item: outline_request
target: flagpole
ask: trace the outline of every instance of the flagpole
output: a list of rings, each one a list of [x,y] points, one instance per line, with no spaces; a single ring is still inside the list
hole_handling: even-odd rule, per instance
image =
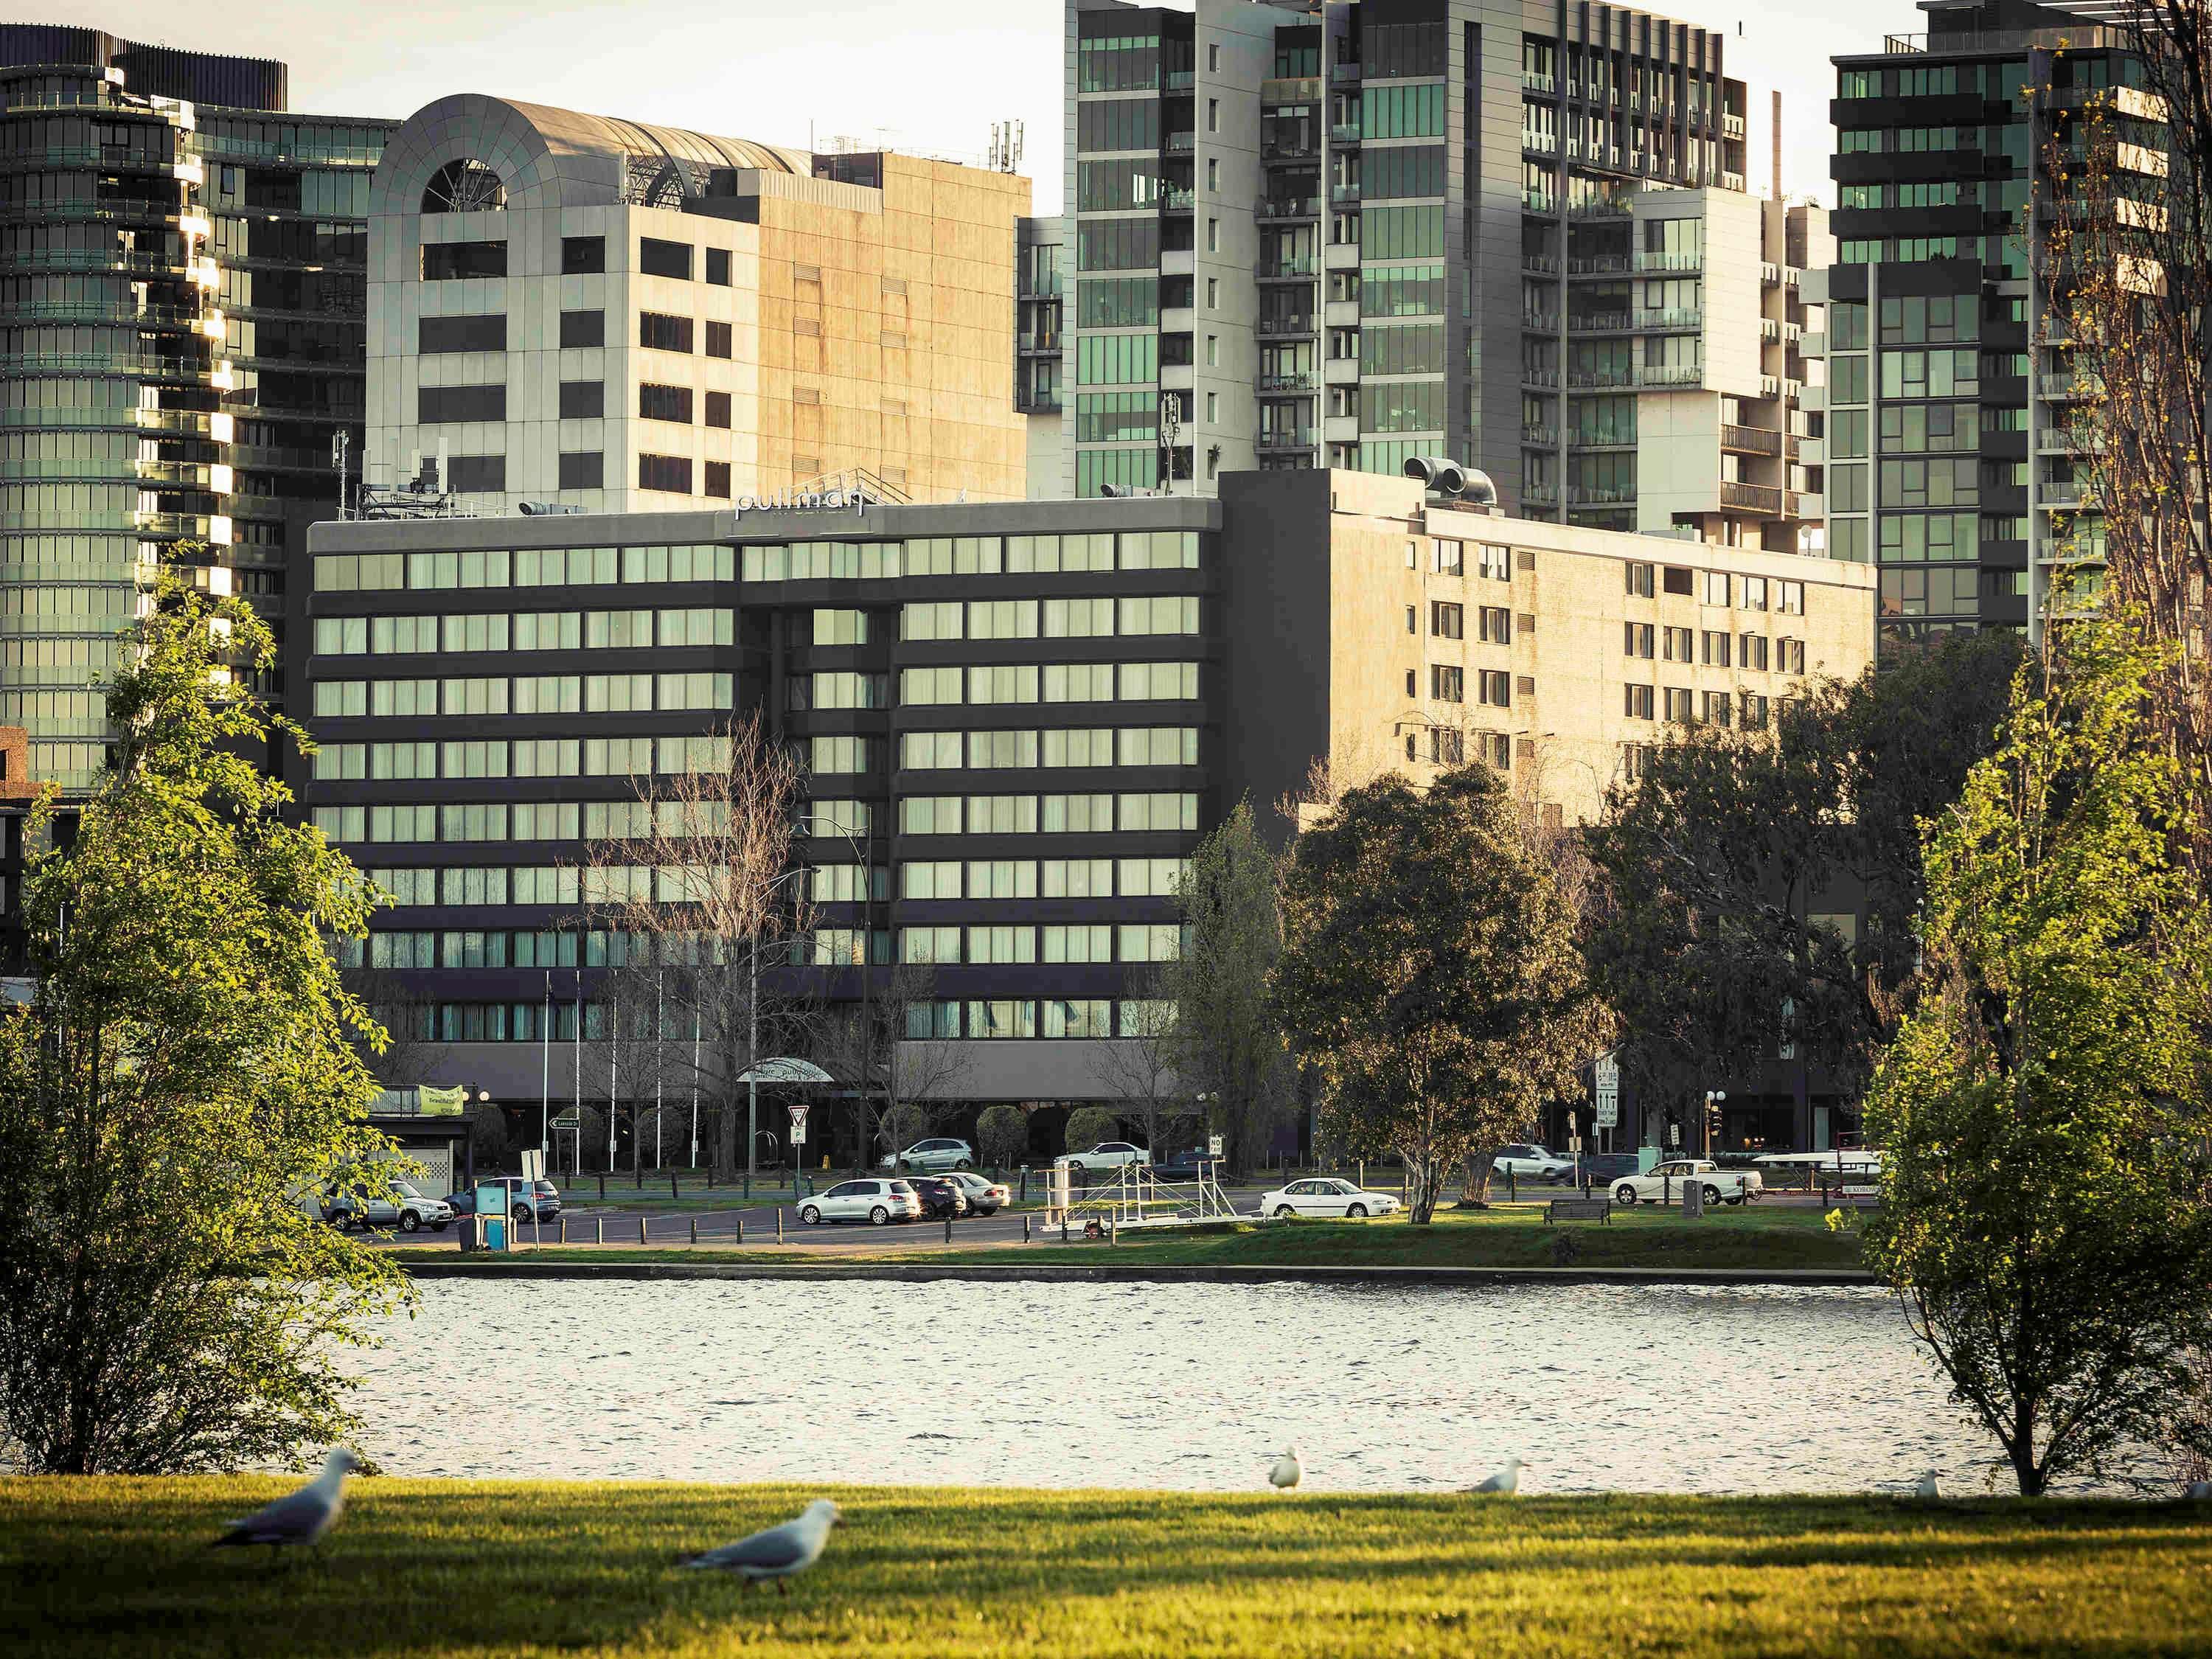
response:
[[[544,1164],[550,1157],[550,1048],[552,1012],[550,969],[545,973],[545,991],[543,1019],[541,1023],[541,1164]]]

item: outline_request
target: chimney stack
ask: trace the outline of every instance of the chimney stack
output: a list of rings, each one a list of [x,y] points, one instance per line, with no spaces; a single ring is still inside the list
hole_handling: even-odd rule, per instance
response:
[[[1777,203],[1784,200],[1783,161],[1783,94],[1778,88],[1771,92],[1771,197]]]

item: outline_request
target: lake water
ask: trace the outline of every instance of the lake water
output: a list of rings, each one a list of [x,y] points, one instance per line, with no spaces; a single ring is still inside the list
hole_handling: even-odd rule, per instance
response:
[[[1294,1443],[1312,1488],[1374,1491],[1461,1488],[1517,1454],[1528,1491],[1900,1491],[1929,1467],[1960,1492],[1982,1490],[1990,1443],[1966,1427],[1889,1294],[1874,1291],[1575,1286],[1461,1289],[778,1281],[427,1283],[416,1319],[386,1322],[387,1346],[349,1360],[363,1376],[364,1445],[392,1475],[650,1479],[1242,1490],[1257,1486],[1274,1451]]]

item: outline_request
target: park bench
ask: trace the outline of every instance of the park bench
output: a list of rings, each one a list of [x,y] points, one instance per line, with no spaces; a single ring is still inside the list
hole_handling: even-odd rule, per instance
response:
[[[1547,1203],[1546,1216],[1547,1224],[1564,1220],[1596,1219],[1608,1223],[1614,1206],[1609,1197],[1553,1199]]]

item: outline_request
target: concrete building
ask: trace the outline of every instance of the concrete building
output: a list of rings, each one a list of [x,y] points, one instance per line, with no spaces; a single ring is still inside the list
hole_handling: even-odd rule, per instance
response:
[[[1642,210],[1636,201],[1658,185],[1741,198],[1744,191],[1744,85],[1725,76],[1721,34],[1611,5],[1559,9],[1534,0],[1373,0],[1330,6],[1199,0],[1194,11],[1067,0],[1066,195],[1073,225],[1075,304],[1066,380],[1073,418],[1064,494],[1189,480],[1204,494],[1224,471],[1332,467],[1395,474],[1409,454],[1446,453],[1490,473],[1508,507],[1532,517],[1642,524],[1607,414],[1577,406],[1643,386],[1711,390],[1708,478],[1682,506],[1680,527],[1704,532],[1719,518],[1753,526],[1770,546],[1796,544],[1786,512],[1719,502],[1721,424],[1786,432],[1783,362],[1747,369],[1757,336],[1732,349],[1711,382],[1695,374],[1703,331],[1655,319],[1704,307],[1699,280],[1756,282],[1765,229],[1753,209]],[[1714,249],[1743,259],[1741,273],[1688,265],[1684,242],[1631,243],[1680,214],[1714,221]],[[1656,305],[1631,292],[1630,277],[1671,278]],[[1765,308],[1754,303],[1726,319],[1748,331]],[[1173,405],[1174,442],[1164,441],[1162,411]],[[1575,433],[1606,437],[1577,451]]]
[[[440,484],[479,510],[504,511],[532,500],[605,514],[772,495],[833,475],[866,472],[893,499],[1015,498],[1024,492],[1026,439],[1006,343],[1015,335],[1016,222],[1029,207],[1025,179],[891,153],[825,155],[464,94],[422,108],[394,134],[370,200],[370,480],[398,485],[444,459]]]
[[[1066,437],[1062,387],[1065,294],[1068,257],[1068,221],[1059,218],[1023,218],[1018,226],[1017,290],[1018,331],[1016,342],[1016,407],[1026,418],[1026,498],[1047,499],[1063,494]]]
[[[0,24],[0,720],[28,728],[31,772],[73,791],[88,785],[105,750],[106,697],[90,684],[113,669],[117,634],[179,543],[206,544],[212,583],[246,593],[275,620],[305,524],[336,507],[333,439],[344,434],[357,454],[362,434],[363,278],[368,177],[392,123],[289,112],[284,64],[145,46],[83,28]]]
[[[1218,496],[322,524],[313,532],[314,588],[294,623],[322,750],[303,797],[314,819],[401,901],[378,915],[368,960],[411,988],[448,1068],[512,1103],[573,1090],[579,1052],[601,1094],[606,1060],[572,1044],[623,945],[581,902],[579,867],[677,773],[707,763],[712,733],[755,709],[805,763],[810,832],[799,843],[817,921],[805,969],[833,1001],[886,995],[899,969],[927,970],[927,988],[903,990],[910,1035],[958,1050],[955,1100],[1064,1103],[1117,1097],[1111,1053],[1153,1018],[1152,966],[1179,948],[1172,887],[1197,840],[1243,798],[1268,822],[1323,760],[1340,785],[1480,759],[1508,773],[1533,814],[1581,822],[1674,723],[1759,726],[1809,674],[1855,675],[1871,654],[1873,572],[1863,565],[1513,520],[1437,498],[1407,479],[1316,471],[1224,477]]]
[[[2059,565],[2100,563],[2101,529],[2082,507],[2066,432],[2075,384],[2063,336],[2035,344],[2037,315],[2055,308],[2038,288],[2023,228],[2046,146],[2092,91],[2117,88],[2123,114],[2155,131],[2154,112],[2130,86],[2130,61],[2103,4],[1929,3],[1925,33],[1888,36],[1881,52],[1837,58],[1836,261],[1814,289],[1826,304],[1826,332],[1813,344],[1827,357],[1826,506],[1832,552],[1881,566],[1881,652],[1887,658],[1960,628],[2033,629]],[[2162,159],[2148,146],[2122,148],[2148,176]]]

